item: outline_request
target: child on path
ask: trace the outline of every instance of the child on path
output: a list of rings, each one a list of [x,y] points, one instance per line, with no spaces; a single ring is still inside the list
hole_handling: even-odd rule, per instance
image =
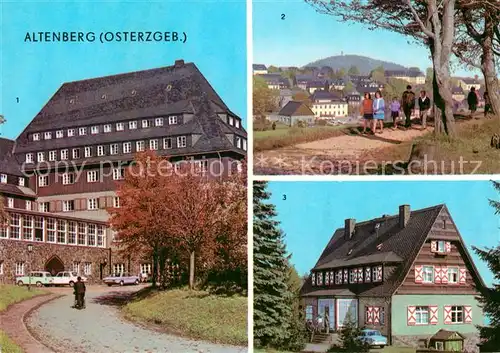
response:
[[[373,119],[373,101],[370,94],[369,93],[365,93],[363,103],[362,101],[361,108],[361,113],[363,117],[363,129],[362,134],[366,134],[367,124],[371,127],[371,123]]]
[[[373,125],[373,132],[377,134],[377,126],[379,122],[380,124],[380,133],[383,133],[384,126],[383,126],[385,115],[385,102],[383,98],[382,99],[382,95],[381,91],[377,91],[375,95],[375,99],[373,103],[374,120]]]
[[[401,105],[397,97],[394,97],[393,100],[390,105],[391,112],[391,116],[393,120],[393,129],[397,129],[397,126],[401,108]]]
[[[422,127],[425,131],[426,128],[426,123],[429,112],[431,107],[431,103],[429,97],[427,97],[425,89],[420,92],[420,96],[418,101],[419,107],[420,115],[422,126]]]

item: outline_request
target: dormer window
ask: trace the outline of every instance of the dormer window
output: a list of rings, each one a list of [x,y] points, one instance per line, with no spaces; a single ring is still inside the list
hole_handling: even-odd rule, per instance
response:
[[[39,133],[35,133],[32,135],[33,141],[39,141],[40,139],[40,135]]]
[[[240,121],[237,119],[235,119],[235,126],[236,128],[240,128]]]
[[[50,140],[52,137],[52,133],[50,132],[45,132],[44,135],[44,139],[46,140]]]
[[[8,200],[8,207],[10,208],[14,208],[14,200],[15,199],[11,198],[6,199]]]
[[[103,129],[105,133],[107,133],[111,132],[111,124],[107,124],[105,125],[104,125]]]
[[[170,138],[164,138],[163,141],[163,149],[171,149],[172,147],[172,139]]]
[[[245,150],[246,152],[247,148],[247,140],[245,139],[243,139],[243,150]]]
[[[120,122],[121,123],[116,123],[116,131],[124,131],[124,124]]]
[[[149,141],[150,142],[149,145],[150,150],[158,150],[158,140],[156,139],[154,139]]]
[[[145,147],[145,145],[144,141],[137,141],[136,144],[136,151],[139,152],[144,151]]]
[[[79,159],[80,157],[80,149],[78,148],[76,148],[72,150],[72,155],[73,159]]]
[[[149,120],[142,120],[142,128],[148,128],[150,127],[150,123]]]
[[[25,186],[25,178],[21,177],[19,177],[18,180],[18,185],[21,186]]]
[[[130,121],[129,124],[129,129],[132,130],[137,129],[137,121]]]
[[[26,163],[33,163],[34,161],[34,157],[33,153],[27,153],[26,156]]]
[[[80,128],[79,129],[79,135],[82,136],[87,134],[87,129],[86,127],[82,127]]]
[[[123,145],[123,153],[128,154],[128,153],[132,153],[132,146],[131,142],[124,142]]]
[[[67,149],[63,149],[62,151],[61,149],[61,160],[67,160],[68,158],[68,151]]]
[[[118,154],[118,144],[111,144],[110,147],[110,153],[111,155],[115,155]]]
[[[383,269],[382,266],[375,266],[377,267],[373,267],[372,272],[372,282],[381,282],[382,280],[382,273]]]
[[[342,270],[337,270],[335,273],[335,284],[342,284]]]
[[[49,151],[49,161],[56,161],[57,157],[57,151]]]
[[[440,240],[432,240],[431,243],[431,252],[441,254],[445,254],[449,252],[451,252],[451,243],[446,241]]]
[[[72,137],[75,136],[75,129],[68,129],[67,132],[68,137]]]
[[[169,119],[169,125],[177,124],[178,122],[177,116],[169,116],[168,121]]]
[[[91,157],[92,155],[92,148],[89,146],[88,146],[84,148],[84,154],[86,158]]]
[[[97,155],[100,156],[104,156],[104,146],[100,145],[101,146],[97,146]]]
[[[45,160],[45,156],[44,152],[38,152],[37,155],[37,161],[40,162],[44,162]]]
[[[442,253],[444,253],[446,250],[445,246],[445,242],[443,241],[438,241],[437,244],[437,252]]]
[[[233,126],[234,124],[234,118],[232,116],[228,116],[228,121],[229,125]]]
[[[5,184],[7,183],[7,174],[0,174],[0,183]]]
[[[164,123],[163,118],[156,118],[155,121],[155,126],[158,127],[163,126]]]
[[[177,146],[178,148],[182,148],[187,146],[187,143],[186,136],[181,136],[177,137]]]
[[[242,146],[242,142],[240,137],[236,137],[236,146],[237,148],[241,148]]]
[[[91,129],[91,134],[98,134],[99,132],[99,126],[92,126]]]
[[[356,269],[350,269],[349,272],[349,283],[357,283],[357,273]]]
[[[59,130],[57,131],[56,132],[56,138],[59,139],[64,137],[64,135],[63,130]]]

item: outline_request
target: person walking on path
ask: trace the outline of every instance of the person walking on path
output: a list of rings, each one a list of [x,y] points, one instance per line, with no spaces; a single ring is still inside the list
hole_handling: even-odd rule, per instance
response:
[[[77,276],[77,281],[74,285],[74,291],[76,303],[76,308],[79,309],[85,308],[84,301],[85,294],[86,288],[85,283],[82,281],[80,276]]]
[[[489,113],[493,113],[491,105],[491,101],[489,95],[487,91],[485,91],[484,96],[485,105],[484,110],[484,117],[486,118],[488,114]]]
[[[367,125],[370,125],[370,129],[371,127],[371,123],[373,120],[373,101],[371,97],[370,93],[366,92],[364,96],[364,99],[361,105],[361,113],[363,117],[363,129],[362,134],[366,134]]]
[[[382,95],[381,91],[377,91],[375,95],[375,99],[373,103],[374,120],[373,123],[373,132],[377,134],[377,126],[379,122],[380,124],[380,133],[383,133],[384,126],[383,126],[385,115],[385,102],[382,96]]]
[[[415,94],[412,90],[412,86],[408,85],[402,96],[403,111],[406,119],[405,124],[406,129],[411,127],[411,116],[413,112],[415,105]]]
[[[427,91],[423,90],[420,92],[420,96],[418,100],[420,115],[420,116],[422,127],[425,131],[426,127],[427,117],[428,117],[431,106],[430,98],[426,96],[426,92]]]
[[[475,113],[477,109],[478,101],[477,95],[475,91],[475,87],[472,87],[468,95],[467,100],[469,107],[470,113],[470,117],[471,119],[474,113]]]
[[[394,97],[393,100],[390,105],[391,115],[391,116],[393,120],[393,129],[397,129],[398,120],[400,115],[401,105],[397,97]]]

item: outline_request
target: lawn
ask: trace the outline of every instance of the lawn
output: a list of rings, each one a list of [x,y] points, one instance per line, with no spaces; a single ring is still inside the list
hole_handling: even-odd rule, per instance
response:
[[[11,285],[0,285],[0,311],[4,310],[10,305],[45,293],[44,291],[34,288],[30,292],[26,287],[22,287]],[[24,351],[14,343],[9,338],[5,333],[0,330],[0,352],[5,353],[21,353]]]
[[[125,316],[129,319],[141,321],[147,323],[158,325],[158,328],[180,335],[213,342],[247,346],[247,297],[239,296],[226,297],[213,295],[206,292],[180,289],[162,292],[155,292],[143,299],[138,299],[128,304],[124,308]]]
[[[370,353],[414,353],[417,351],[413,348],[393,347],[386,347],[383,349],[374,349],[370,350]],[[259,349],[255,349],[253,353],[293,353],[291,352],[283,351],[279,351],[272,349],[263,350]]]

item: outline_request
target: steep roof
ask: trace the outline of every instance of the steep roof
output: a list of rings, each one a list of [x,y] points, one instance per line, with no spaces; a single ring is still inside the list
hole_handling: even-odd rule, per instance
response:
[[[286,116],[314,116],[314,112],[306,105],[302,102],[296,101],[290,101],[280,110],[279,115]]]
[[[386,70],[385,72],[385,76],[390,77],[395,76],[414,77],[425,77],[425,74],[423,73],[418,69],[409,69],[407,70]]]
[[[13,155],[13,150],[15,143],[15,141],[8,139],[4,138],[0,138],[0,173],[8,174],[18,176],[23,176],[19,165]]]
[[[310,98],[313,102],[317,100],[327,100],[338,101],[342,101],[342,100],[338,95],[328,91],[322,90],[316,90],[311,96],[311,98]]]
[[[263,64],[253,64],[253,70],[267,70],[267,67]]]

